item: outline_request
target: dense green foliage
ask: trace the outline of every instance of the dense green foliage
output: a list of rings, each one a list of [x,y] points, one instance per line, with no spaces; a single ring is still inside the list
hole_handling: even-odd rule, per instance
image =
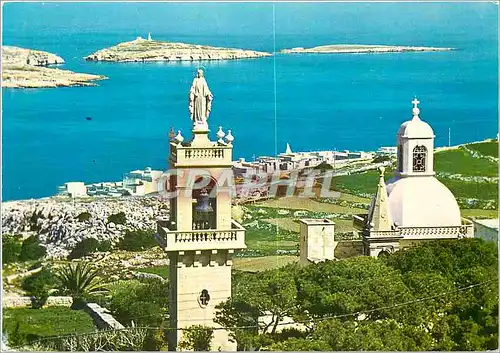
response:
[[[49,307],[39,310],[24,308],[3,308],[3,325],[2,330],[7,333],[7,337],[10,347],[20,346],[44,337],[58,335],[77,333],[92,332],[96,330],[91,317],[83,311],[79,310],[73,310],[67,307]],[[17,334],[15,332],[17,326]]]
[[[103,289],[101,281],[99,277],[99,272],[93,269],[89,263],[79,263],[77,264],[69,264],[61,268],[57,273],[58,280],[60,281],[60,289],[63,294],[71,296],[73,299],[73,306],[75,307],[79,306],[84,299],[86,295]]]
[[[108,215],[107,222],[110,223],[118,224],[122,225],[126,224],[126,214],[123,212],[118,212],[120,213],[113,214],[109,216]]]
[[[2,234],[2,264],[7,264],[12,263],[18,261],[21,252],[22,242],[22,238],[20,235]]]
[[[498,157],[498,153],[499,147],[498,140],[494,139],[494,140],[483,142],[471,144],[467,144],[467,148],[479,152],[481,155],[486,156]]]
[[[121,323],[125,325],[130,325],[133,321],[136,326],[148,326],[157,327],[162,324],[168,311],[168,284],[155,280],[129,280],[127,281],[121,281],[113,285],[109,288],[111,296],[111,301],[106,305],[116,319]]]
[[[434,154],[435,162],[435,169],[439,171],[453,174],[457,174],[475,176],[498,176],[498,164],[483,158],[476,158],[472,156],[462,147],[461,147],[456,149],[441,151]]]
[[[76,244],[75,248],[71,252],[68,256],[68,259],[75,259],[83,257],[91,254],[97,252],[103,252],[110,251],[112,247],[111,242],[106,240],[101,242],[94,238],[86,238]]]
[[[36,260],[41,258],[46,255],[46,248],[40,245],[39,246],[39,241],[37,236],[31,236],[24,240],[21,247],[21,251],[19,257],[19,261],[23,261]]]
[[[49,296],[49,291],[56,288],[59,283],[58,279],[49,268],[45,267],[39,272],[35,273],[30,276],[25,278],[22,283],[22,288],[26,291],[28,295],[32,297],[32,308],[41,308],[46,302]]]
[[[217,322],[226,327],[248,327],[244,329],[232,329],[232,335],[238,343],[238,349],[307,350],[479,350],[496,349],[498,345],[498,259],[496,244],[477,239],[434,241],[378,259],[365,257],[358,257],[340,261],[330,261],[304,267],[292,265],[255,274],[236,273],[233,278],[233,297],[219,306]],[[305,332],[278,333],[280,322],[292,320],[303,323]],[[258,321],[258,317],[267,313],[270,319],[267,324]],[[258,335],[259,330],[264,334]]]
[[[472,182],[467,182],[458,180],[454,180],[445,178],[438,178],[442,183],[448,187],[455,197],[460,198],[471,198],[487,200],[498,200],[498,183],[480,182],[482,183]]]
[[[187,328],[183,333],[183,339],[179,343],[179,348],[183,350],[204,351],[211,351],[211,342],[213,338],[213,329],[202,325],[194,325]]]
[[[124,236],[118,244],[118,247],[123,250],[132,251],[141,251],[152,248],[158,245],[158,244],[154,236],[156,230],[137,230],[133,231],[131,230],[127,230]]]

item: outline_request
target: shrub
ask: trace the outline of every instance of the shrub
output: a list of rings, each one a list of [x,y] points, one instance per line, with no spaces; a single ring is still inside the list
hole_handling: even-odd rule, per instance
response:
[[[95,252],[104,251],[109,251],[112,246],[110,241],[104,241],[100,242],[94,238],[86,238],[79,242],[68,256],[68,259],[75,259],[83,257]]]
[[[155,280],[143,280],[143,282],[136,280],[130,280],[116,283],[110,290],[112,298],[108,308],[112,311],[114,317],[121,323],[125,325],[130,325],[132,321],[137,325],[144,326],[157,326],[161,325],[167,312],[168,304],[168,284]]]
[[[82,222],[90,220],[91,216],[91,214],[90,213],[85,211],[85,212],[80,213],[76,218],[77,218],[79,222]]]
[[[134,231],[130,230],[127,230],[123,238],[119,241],[118,247],[123,250],[134,251],[140,251],[152,248],[158,245],[154,236],[155,232],[154,230],[138,230]]]
[[[40,271],[24,279],[21,286],[26,292],[31,293],[35,293],[42,288],[51,289],[57,287],[59,283],[57,278],[49,268],[45,268]]]
[[[2,264],[6,264],[11,263],[18,261],[21,250],[22,245],[21,236],[19,235],[2,234]]]
[[[48,299],[49,295],[49,293],[47,287],[43,285],[40,284],[30,293],[32,297],[32,307],[35,309],[39,309],[43,307],[46,303]]]
[[[126,216],[124,212],[119,212],[119,213],[108,216],[107,221],[109,223],[119,224],[123,225],[126,224]]]
[[[213,338],[213,328],[201,325],[193,325],[184,330],[182,339],[179,343],[179,348],[184,350],[205,351],[210,351],[211,342]]]
[[[41,258],[46,255],[46,248],[42,246],[38,243],[38,236],[31,236],[24,240],[22,244],[19,259],[21,261],[36,260]]]

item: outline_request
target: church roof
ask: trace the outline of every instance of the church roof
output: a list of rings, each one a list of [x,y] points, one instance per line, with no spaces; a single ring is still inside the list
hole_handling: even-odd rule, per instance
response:
[[[414,104],[414,108],[412,109],[413,117],[412,119],[403,123],[400,127],[398,133],[398,137],[413,138],[434,138],[435,136],[433,130],[429,124],[421,120],[419,116],[420,110],[417,105],[421,103],[415,98],[412,103]]]
[[[448,188],[433,176],[423,176],[421,177],[413,177],[403,178],[397,177],[389,181],[387,186],[388,194],[388,203],[393,222],[397,225],[403,227],[428,227],[457,226],[461,225],[461,218],[459,206],[454,196]]]

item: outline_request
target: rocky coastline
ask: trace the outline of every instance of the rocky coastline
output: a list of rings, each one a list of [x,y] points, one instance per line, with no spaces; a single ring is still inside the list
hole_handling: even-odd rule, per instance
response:
[[[139,36],[136,40],[120,43],[114,46],[100,50],[85,57],[86,61],[128,62],[185,61],[224,60],[230,60],[265,57],[273,55],[269,53],[256,51],[231,48],[226,48],[180,43],[144,39]]]
[[[326,45],[309,48],[295,47],[297,48],[285,49],[279,51],[284,54],[309,53],[340,54],[382,53],[418,52],[426,52],[447,51],[454,50],[454,48],[425,47],[407,46],[398,46],[376,45],[353,45],[338,44],[334,45]]]
[[[2,87],[7,88],[47,88],[77,86],[95,86],[94,81],[108,78],[101,75],[96,75],[81,73],[76,73],[69,70],[65,70],[51,67],[48,65],[59,65],[65,63],[64,59],[54,54],[48,52],[9,46],[2,46]]]

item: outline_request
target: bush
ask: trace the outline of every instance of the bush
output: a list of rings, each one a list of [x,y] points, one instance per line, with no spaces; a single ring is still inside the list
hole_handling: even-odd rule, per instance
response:
[[[158,245],[154,236],[156,230],[137,230],[135,231],[127,230],[123,238],[119,241],[118,247],[123,250],[132,251],[140,251],[152,248]]]
[[[112,245],[110,241],[104,241],[100,242],[94,238],[86,238],[79,242],[68,256],[68,259],[75,259],[83,257],[95,252],[102,252],[111,250]]]
[[[126,224],[126,216],[124,212],[119,212],[119,213],[108,216],[107,221],[109,223],[119,224],[123,225]]]
[[[2,264],[7,264],[12,263],[18,261],[21,251],[22,243],[21,236],[19,235],[2,234]]]
[[[193,325],[184,330],[182,339],[179,343],[179,348],[184,350],[205,351],[211,351],[211,342],[213,338],[213,328],[201,325]]]
[[[90,220],[91,216],[91,214],[90,213],[85,211],[85,212],[80,213],[76,218],[77,218],[79,222],[82,222]]]
[[[130,325],[132,321],[139,326],[158,326],[162,324],[168,309],[168,284],[155,280],[141,282],[137,280],[131,280],[116,283],[110,290],[112,298],[108,308],[112,311],[113,315],[118,321],[124,325]]]
[[[31,236],[24,240],[22,244],[19,259],[21,261],[38,260],[46,255],[46,248],[42,246],[38,243],[38,236]]]
[[[49,293],[47,287],[41,284],[38,284],[38,285],[34,290],[29,293],[32,297],[32,308],[37,309],[39,309],[43,307],[46,303],[48,299],[49,295]]]
[[[40,271],[24,279],[21,286],[26,292],[31,293],[35,293],[41,289],[39,288],[43,288],[50,289],[58,287],[59,282],[57,278],[52,272],[49,268],[45,268]]]

